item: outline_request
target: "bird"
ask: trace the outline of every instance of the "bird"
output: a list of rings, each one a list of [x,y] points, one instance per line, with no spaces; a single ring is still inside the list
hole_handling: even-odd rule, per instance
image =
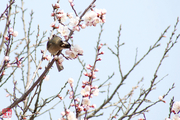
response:
[[[67,49],[71,48],[71,44],[67,42],[62,40],[62,38],[56,35],[53,35],[51,39],[49,41],[48,39],[47,45],[47,49],[52,55],[56,55],[58,52],[64,50],[62,49]],[[56,65],[59,72],[65,68],[61,65],[60,66],[57,60],[56,61]]]

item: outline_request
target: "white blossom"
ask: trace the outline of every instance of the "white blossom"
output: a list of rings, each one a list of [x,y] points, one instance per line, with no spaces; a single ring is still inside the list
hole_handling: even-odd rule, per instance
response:
[[[60,24],[59,27],[58,32],[63,36],[68,36],[70,31],[69,30],[67,26],[64,26]]]

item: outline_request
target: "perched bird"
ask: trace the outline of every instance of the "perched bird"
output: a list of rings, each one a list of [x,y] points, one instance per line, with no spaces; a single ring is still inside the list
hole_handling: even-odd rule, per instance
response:
[[[68,42],[64,41],[62,41],[62,40],[59,36],[55,35],[53,35],[53,36],[47,43],[47,49],[52,55],[56,55],[60,50],[66,49],[71,47],[71,46]],[[59,65],[58,61],[56,61],[56,64],[59,72],[64,69],[64,67]]]

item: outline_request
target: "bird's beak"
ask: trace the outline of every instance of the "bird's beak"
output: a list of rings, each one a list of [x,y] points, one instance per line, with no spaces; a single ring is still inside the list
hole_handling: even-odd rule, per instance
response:
[[[65,41],[63,41],[63,45],[62,43],[61,47],[66,48],[70,48],[71,46],[71,44]]]

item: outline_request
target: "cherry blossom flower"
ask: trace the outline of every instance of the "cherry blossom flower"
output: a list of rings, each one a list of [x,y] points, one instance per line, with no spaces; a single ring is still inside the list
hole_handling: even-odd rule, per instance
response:
[[[12,35],[15,37],[17,37],[18,33],[17,31],[14,31]]]
[[[70,31],[69,31],[67,26],[64,26],[60,24],[59,27],[58,32],[63,36],[68,36]]]
[[[62,63],[64,60],[62,56],[61,55],[58,59],[58,62],[61,67],[62,65]]]
[[[97,67],[94,71],[94,72],[98,72],[99,70]]]
[[[13,28],[9,28],[9,32],[12,33],[13,33],[14,29],[13,31]]]
[[[7,40],[9,40],[9,37],[7,36],[3,37]]]
[[[180,101],[178,102],[177,100],[173,105],[172,110],[173,112],[178,113],[180,110]]]
[[[160,101],[161,100],[164,98],[161,96],[158,97]]]
[[[81,100],[78,98],[74,99],[78,102]]]
[[[6,94],[6,97],[10,96],[10,94]]]
[[[74,46],[73,47],[72,45],[71,50],[66,50],[65,52],[68,56],[69,54],[69,56],[71,59],[75,59],[76,58],[78,54],[83,54],[83,50],[77,45]]]
[[[89,25],[89,23],[93,22],[94,18],[98,16],[97,15],[96,12],[92,11],[87,13],[86,13],[83,18],[86,24]]]
[[[69,78],[68,81],[69,84],[71,84],[75,81],[71,78]]]
[[[87,91],[84,89],[81,90],[81,95],[84,96],[89,96],[90,92],[89,94],[89,91]]]
[[[65,114],[64,110],[62,113],[61,111],[61,115],[64,116]]]
[[[67,116],[68,120],[77,120],[74,113],[72,112],[70,112]]]
[[[50,25],[50,27],[55,27],[56,22],[52,22]]]
[[[94,96],[98,96],[99,94],[99,89],[95,89],[93,92],[93,94]]]
[[[67,0],[70,2],[68,3],[72,3],[74,1],[72,0]]]
[[[11,67],[11,64],[9,63],[8,62],[6,66],[8,67]]]
[[[172,119],[173,120],[180,120],[180,118],[178,114],[175,114]]]
[[[95,108],[96,108],[96,105],[94,104],[90,107]]]
[[[9,56],[5,56],[4,59],[4,61],[7,61],[5,62],[9,61]]]
[[[89,85],[86,85],[84,89],[85,89],[86,92],[89,92],[91,90]]]
[[[86,67],[87,69],[91,70],[91,66],[92,67],[89,63]]]
[[[57,3],[52,7],[55,9],[60,8],[60,7],[59,3]]]
[[[84,25],[83,23],[81,26],[82,29],[85,29],[86,27],[85,23]]]
[[[73,27],[78,25],[79,21],[80,18],[78,17],[74,17],[76,18],[71,18],[70,21],[69,25]]]
[[[67,17],[71,18],[69,19],[73,18],[73,13],[67,13]]]
[[[47,55],[46,58],[46,60],[51,61],[51,59],[52,59],[50,55]]]
[[[84,97],[82,100],[82,104],[85,105],[90,105],[90,101],[88,97]]]
[[[62,14],[56,14],[56,17],[62,21],[60,22],[65,22],[67,19],[67,14],[63,12],[58,12]]]
[[[107,12],[107,10],[105,9],[95,9],[96,13],[99,15],[105,15]]]

